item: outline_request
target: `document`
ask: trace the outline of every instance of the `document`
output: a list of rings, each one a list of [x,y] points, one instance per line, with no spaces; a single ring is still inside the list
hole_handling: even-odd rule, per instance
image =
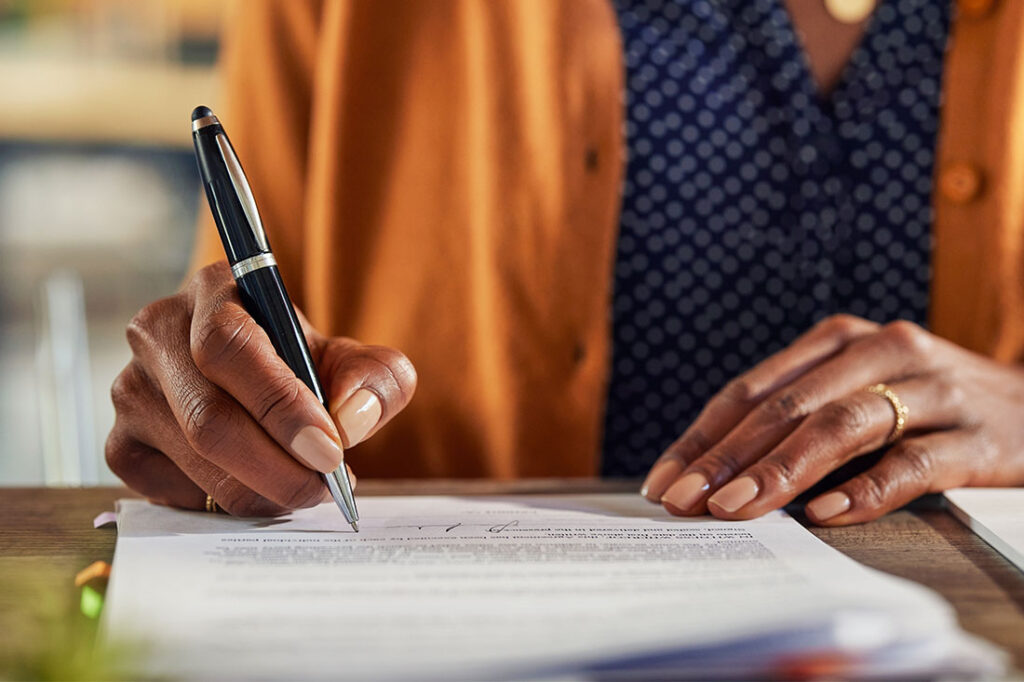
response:
[[[177,511],[133,499],[118,502],[118,544],[103,618],[106,639],[144,641],[150,648],[145,671],[155,676],[243,679],[490,679],[672,675],[699,678],[783,671],[823,656],[841,663],[844,676],[913,674],[955,668],[968,675],[1002,670],[1001,654],[958,630],[952,609],[940,598],[920,586],[870,570],[823,544],[782,511],[746,523],[673,517],[635,495],[361,497],[360,533],[353,532],[331,503],[280,518],[247,520],[205,513]]]
[[[945,492],[945,496],[953,515],[1024,572],[1024,488],[962,488]]]

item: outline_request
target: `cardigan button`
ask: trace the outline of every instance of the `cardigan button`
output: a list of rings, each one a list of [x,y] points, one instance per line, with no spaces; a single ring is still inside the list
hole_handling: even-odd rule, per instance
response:
[[[994,4],[994,0],[959,0],[958,5],[958,10],[960,15],[966,18],[975,19],[981,18],[991,10]]]
[[[952,162],[942,172],[939,179],[939,187],[943,196],[956,203],[966,203],[977,197],[980,192],[982,184],[982,177],[980,172],[974,165],[964,162]]]
[[[586,358],[587,352],[586,344],[582,341],[577,341],[573,348],[572,359],[574,365],[581,365]]]

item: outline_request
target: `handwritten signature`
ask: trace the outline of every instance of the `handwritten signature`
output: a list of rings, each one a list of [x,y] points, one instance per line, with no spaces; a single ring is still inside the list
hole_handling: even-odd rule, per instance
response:
[[[420,531],[431,528],[441,528],[446,534],[458,528],[484,527],[487,533],[499,534],[508,530],[519,526],[519,520],[515,520],[500,524],[464,523],[458,522],[451,524],[397,525],[399,526],[387,526],[388,529],[414,528]]]

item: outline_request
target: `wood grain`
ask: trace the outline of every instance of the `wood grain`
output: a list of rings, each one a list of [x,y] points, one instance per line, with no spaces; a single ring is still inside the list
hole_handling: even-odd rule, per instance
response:
[[[951,516],[934,506],[900,511],[869,524],[846,528],[827,529],[810,527],[814,535],[868,566],[919,582],[939,592],[953,605],[964,628],[1007,649],[1019,669],[1024,667],[1024,575]],[[5,572],[38,565],[68,583],[54,586],[55,590],[67,590],[76,572],[95,560],[111,561],[117,534],[113,528],[92,529],[92,519],[102,511],[112,510],[115,499],[135,496],[125,488],[0,488],[0,583]],[[635,490],[635,482],[545,479],[507,483],[484,481],[359,481],[359,495],[408,494],[457,494],[622,492]]]

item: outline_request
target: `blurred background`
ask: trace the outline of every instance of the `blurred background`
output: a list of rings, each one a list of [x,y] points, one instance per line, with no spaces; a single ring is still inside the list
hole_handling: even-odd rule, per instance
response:
[[[86,485],[116,481],[103,460],[103,441],[114,419],[108,386],[130,357],[123,331],[130,317],[148,301],[174,293],[186,269],[200,194],[188,123],[191,109],[199,103],[217,106],[218,82],[215,68],[219,30],[228,4],[207,0],[0,0],[0,378],[0,485]]]

